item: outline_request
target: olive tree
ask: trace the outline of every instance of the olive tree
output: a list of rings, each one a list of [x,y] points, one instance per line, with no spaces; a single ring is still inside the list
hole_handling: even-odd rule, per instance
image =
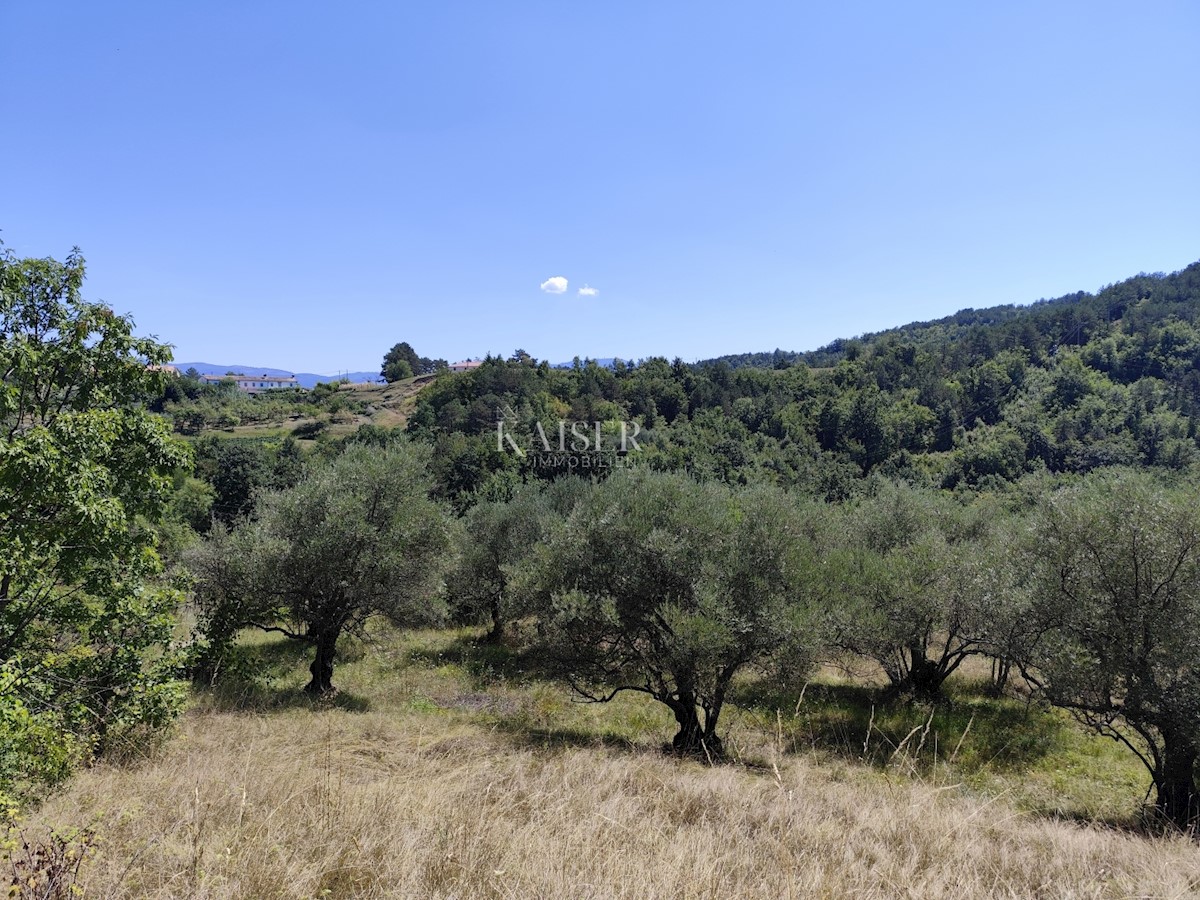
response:
[[[748,667],[784,661],[801,668],[808,631],[806,605],[819,581],[805,514],[798,504],[779,491],[765,488],[735,492],[722,485],[699,484],[683,476],[650,472],[619,472],[590,490],[529,560],[524,570],[525,588],[533,592],[540,631],[537,656],[585,699],[604,703],[622,692],[642,692],[669,707],[679,727],[672,744],[678,752],[717,758],[723,755],[718,723],[733,677]]]
[[[196,579],[195,592],[210,641],[228,641],[237,628],[252,627],[281,634],[314,647],[308,693],[331,694],[337,642],[343,633],[360,631],[369,618],[378,614],[404,626],[436,624],[443,618],[442,573],[453,544],[451,524],[443,509],[432,500],[427,448],[401,441],[383,449],[354,444],[324,466],[313,466],[293,488],[260,494],[256,518],[228,532],[216,527],[211,538],[192,553],[189,565]]]
[[[486,619],[490,627],[485,640],[493,643],[503,641],[510,618],[522,612],[519,595],[513,590],[514,576],[526,558],[571,509],[578,498],[588,490],[588,483],[579,478],[561,478],[554,481],[521,487],[509,501],[488,500],[478,503],[463,515],[458,557],[447,579],[449,597],[457,619],[475,623]]]
[[[1051,702],[1071,710],[1084,724],[1128,746],[1148,768],[1157,794],[1157,808],[1172,824],[1194,830],[1200,820],[1200,797],[1194,775],[1200,748],[1200,536],[1200,500],[1194,490],[1173,490],[1158,485],[1147,476],[1128,472],[1091,477],[1086,484],[1056,494],[1044,504],[1033,535],[1033,558],[1037,563],[1035,610],[1043,635],[1030,651],[1035,678]]]
[[[876,485],[875,493],[842,513],[840,547],[836,555],[840,601],[828,606],[834,642],[841,648],[874,659],[888,677],[891,694],[937,699],[944,683],[968,657],[990,650],[993,627],[1004,620],[1000,608],[1006,599],[990,576],[986,558],[996,536],[990,527],[990,509],[963,509],[957,502],[939,493],[886,482]]]

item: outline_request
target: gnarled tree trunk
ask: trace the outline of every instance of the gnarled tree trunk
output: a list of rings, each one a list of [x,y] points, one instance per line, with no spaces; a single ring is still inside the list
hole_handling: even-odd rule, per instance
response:
[[[315,657],[310,667],[311,679],[304,692],[320,696],[332,695],[336,690],[332,684],[332,678],[337,638],[340,630],[331,629],[314,635]]]
[[[491,617],[491,627],[485,638],[485,643],[496,644],[502,642],[504,637],[506,624],[504,615],[501,592],[497,592],[490,598],[489,609]]]
[[[940,697],[942,684],[945,677],[940,666],[925,655],[924,648],[915,646],[910,649],[911,666],[908,679],[908,687],[916,698],[923,700],[932,700]]]
[[[680,729],[672,741],[672,748],[676,753],[693,756],[712,761],[723,758],[723,745],[716,733],[719,710],[706,710],[702,721],[694,695],[688,692],[666,703],[674,714]]]
[[[996,697],[1003,696],[1011,673],[1012,661],[1008,656],[999,656],[992,659],[991,683],[988,690],[989,695]]]
[[[893,698],[905,696],[909,696],[922,701],[935,701],[941,699],[941,688],[950,671],[947,667],[927,656],[925,645],[919,641],[911,643],[903,650],[898,653],[900,665],[887,670],[892,683],[886,695]]]
[[[1194,832],[1200,824],[1200,797],[1195,780],[1195,767],[1199,754],[1194,744],[1173,734],[1165,734],[1164,739],[1164,748],[1160,764],[1154,778],[1157,796],[1156,808],[1162,816],[1181,829]]]

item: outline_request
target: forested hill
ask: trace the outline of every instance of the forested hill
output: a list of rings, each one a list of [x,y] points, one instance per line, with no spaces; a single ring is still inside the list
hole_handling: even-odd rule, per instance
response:
[[[811,353],[733,357],[692,365],[657,357],[608,369],[587,362],[562,371],[528,358],[491,359],[470,374],[441,376],[422,392],[408,430],[437,444],[435,462],[446,494],[467,505],[476,497],[503,495],[518,481],[548,476],[527,457],[496,450],[497,411],[504,411],[508,427],[529,435],[539,421],[551,433],[560,421],[636,422],[643,430],[638,460],[654,468],[689,472],[699,478],[741,482],[768,481],[833,497],[847,496],[871,472],[946,488],[1000,488],[1031,473],[1073,474],[1116,465],[1182,470],[1200,461],[1200,267],[1199,263],[1171,275],[1141,275],[1101,290],[1034,304],[963,311],[947,318],[844,341]]]
[[[1128,333],[1147,332],[1170,318],[1194,324],[1200,317],[1200,261],[1174,274],[1140,274],[1092,294],[1082,291],[1028,305],[1007,304],[983,309],[968,308],[936,320],[912,323],[887,330],[838,340],[816,350],[802,352],[781,350],[727,355],[697,363],[701,366],[722,362],[733,368],[746,367],[777,368],[801,361],[812,367],[827,367],[883,343],[896,340],[920,348],[932,348],[948,357],[952,368],[968,366],[988,358],[1000,350],[1022,347],[1038,358],[1061,346],[1081,346],[1097,336],[1106,336],[1118,330]]]

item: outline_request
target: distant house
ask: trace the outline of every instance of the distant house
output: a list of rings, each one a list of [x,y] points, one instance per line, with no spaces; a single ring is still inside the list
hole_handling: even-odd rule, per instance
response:
[[[482,365],[482,360],[466,360],[453,363],[449,367],[450,371],[455,372],[460,372],[469,371]]]
[[[249,394],[254,394],[265,391],[291,388],[295,388],[300,386],[296,378],[292,376],[273,376],[264,374],[259,376],[240,374],[230,375],[200,375],[201,381],[210,384],[217,384],[227,380],[234,380],[239,390]]]

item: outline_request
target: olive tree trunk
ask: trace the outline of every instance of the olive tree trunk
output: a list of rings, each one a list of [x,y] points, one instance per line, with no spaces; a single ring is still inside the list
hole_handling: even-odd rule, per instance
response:
[[[340,631],[331,629],[317,634],[314,638],[315,653],[313,662],[310,666],[311,680],[305,688],[305,692],[318,696],[332,695],[335,691],[332,681],[336,651],[336,642]]]
[[[1184,831],[1194,831],[1200,823],[1200,794],[1197,790],[1195,779],[1195,767],[1199,753],[1192,742],[1180,739],[1177,735],[1164,735],[1164,748],[1158,770],[1153,776],[1157,795],[1156,808],[1164,818]]]
[[[672,747],[675,753],[694,756],[711,761],[723,758],[723,745],[716,731],[720,711],[720,707],[703,710],[703,718],[694,696],[690,693],[681,693],[680,696],[667,702],[675,717],[679,730],[672,740]]]
[[[502,593],[498,592],[490,598],[489,609],[491,620],[491,626],[485,638],[485,643],[496,644],[501,643],[505,636],[505,629],[506,623],[504,613]]]

